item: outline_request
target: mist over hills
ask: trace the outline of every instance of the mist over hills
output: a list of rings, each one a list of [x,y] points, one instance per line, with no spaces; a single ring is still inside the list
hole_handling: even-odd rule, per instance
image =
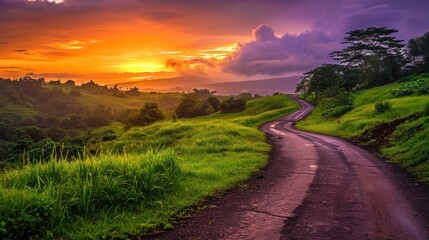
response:
[[[195,88],[205,88],[213,91],[216,90],[218,95],[234,95],[246,92],[262,95],[268,95],[276,92],[287,93],[294,93],[296,85],[300,82],[301,76],[293,76],[291,77],[275,78],[255,80],[242,81],[228,82],[214,83],[198,82],[198,77],[181,77],[165,79],[147,80],[132,82],[119,83],[115,84],[124,89],[135,87],[138,87],[140,91],[158,91],[162,92],[175,91],[181,92],[185,91],[189,91]]]

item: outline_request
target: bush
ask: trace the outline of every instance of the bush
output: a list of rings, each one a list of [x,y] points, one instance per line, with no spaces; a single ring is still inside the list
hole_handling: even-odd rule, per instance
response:
[[[61,221],[63,211],[51,200],[45,196],[31,191],[8,189],[10,190],[0,189],[0,217],[0,239],[44,239],[47,232]]]
[[[54,231],[61,231],[61,227],[57,228],[59,224],[66,225],[81,217],[97,218],[99,213],[121,209],[133,209],[144,204],[149,204],[161,198],[168,191],[173,189],[177,184],[181,171],[176,162],[176,154],[171,150],[163,150],[159,151],[150,151],[145,154],[122,155],[118,156],[109,154],[85,160],[69,162],[55,159],[46,164],[38,163],[24,167],[23,169],[10,171],[0,176],[0,239],[45,239],[47,234],[62,235]]]
[[[346,113],[352,110],[354,108],[350,105],[344,105],[346,106],[341,106],[328,109],[322,113],[322,116],[325,118],[336,118],[340,117]]]
[[[115,133],[112,129],[108,129],[110,130],[105,131],[102,136],[102,138],[101,136],[102,141],[111,141],[116,139],[117,137]]]
[[[227,100],[222,102],[220,106],[220,109],[221,113],[233,113],[240,112],[245,110],[246,100],[242,99],[238,99],[234,100],[235,99],[231,98]]]
[[[145,125],[149,125],[156,122],[164,119],[165,118],[163,113],[159,110],[157,103],[146,102],[144,105],[140,110],[139,114],[137,116],[137,124],[145,126]]]
[[[387,111],[391,110],[392,106],[389,102],[383,101],[381,102],[379,102],[375,104],[375,109],[376,113],[380,113],[381,114]]]
[[[200,116],[204,115],[204,110],[202,102],[193,94],[189,94],[184,96],[182,101],[177,108],[175,112],[178,118],[191,118]]]
[[[321,100],[319,102],[320,107],[324,110],[322,114],[323,118],[337,118],[352,110],[353,108],[353,96],[351,93],[343,91],[337,92],[336,91],[335,98],[333,93],[325,91],[321,96]]]
[[[403,85],[398,88],[393,90],[392,92],[392,96],[394,97],[398,97],[414,95],[420,95],[429,94],[429,78],[422,77],[417,79],[416,80],[405,83]]]

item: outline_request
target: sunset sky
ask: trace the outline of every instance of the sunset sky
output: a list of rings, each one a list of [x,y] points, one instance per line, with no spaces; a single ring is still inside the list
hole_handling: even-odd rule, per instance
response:
[[[321,0],[317,1],[303,0],[207,0],[58,0],[54,1],[0,0],[0,76],[14,78],[26,75],[51,79],[74,79],[81,82],[93,79],[101,83],[108,83],[193,75],[200,75],[212,80],[225,81],[297,75],[322,63],[329,62],[328,52],[341,48],[340,43],[346,31],[371,26],[388,26],[399,30],[397,37],[404,40],[421,35],[429,30],[429,2],[425,0]]]

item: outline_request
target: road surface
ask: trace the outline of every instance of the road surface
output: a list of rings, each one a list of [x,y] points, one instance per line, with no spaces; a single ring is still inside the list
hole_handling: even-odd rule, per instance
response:
[[[205,203],[206,208],[195,214],[171,231],[149,237],[149,239],[346,239],[350,240],[357,239],[429,239],[429,192],[427,187],[413,183],[403,171],[386,163],[364,150],[338,138],[296,130],[293,125],[310,113],[313,107],[304,101],[292,96],[290,97],[302,106],[300,110],[276,121],[265,124],[260,128],[266,133],[273,148],[268,166],[247,183],[249,187],[236,189],[225,194],[217,199],[212,199]]]

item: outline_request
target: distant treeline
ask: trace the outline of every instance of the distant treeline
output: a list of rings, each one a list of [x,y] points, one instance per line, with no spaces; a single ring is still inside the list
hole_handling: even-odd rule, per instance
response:
[[[94,134],[92,130],[108,125],[113,121],[122,123],[126,128],[134,126],[145,126],[165,119],[167,114],[161,111],[158,102],[172,110],[169,114],[172,119],[197,117],[217,112],[226,113],[238,112],[245,109],[246,101],[255,97],[249,93],[244,93],[235,98],[219,98],[214,96],[214,92],[204,89],[195,89],[191,92],[183,95],[182,99],[168,95],[150,93],[151,100],[157,99],[158,103],[150,101],[146,102],[137,88],[122,91],[116,86],[111,87],[101,86],[92,81],[78,86],[71,79],[65,82],[57,81],[45,82],[44,78],[35,79],[28,76],[13,80],[0,78],[0,143],[0,169],[11,164],[15,165],[30,161],[47,161],[53,153],[60,154],[64,157],[70,159],[87,154],[98,154],[101,142],[114,140],[116,136],[114,131],[108,129],[100,134]],[[114,108],[103,105],[103,99],[108,96],[123,98],[137,97],[135,98],[143,103],[140,108]],[[95,106],[86,103],[91,94],[102,95],[97,98],[101,103]],[[173,110],[170,106],[177,106]],[[118,99],[119,102],[124,100]]]

